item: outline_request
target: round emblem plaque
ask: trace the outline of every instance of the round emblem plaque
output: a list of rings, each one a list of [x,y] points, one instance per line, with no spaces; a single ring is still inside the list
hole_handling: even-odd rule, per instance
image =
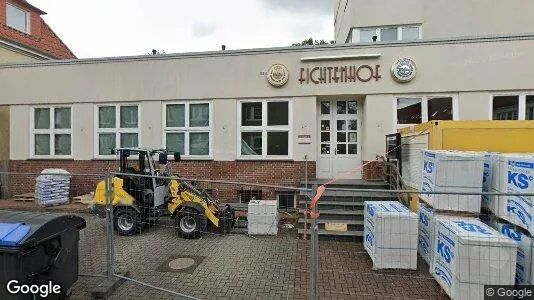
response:
[[[398,82],[403,83],[411,81],[415,77],[417,72],[415,63],[412,59],[408,58],[401,58],[394,63],[391,70],[392,75],[394,79]]]
[[[268,70],[266,75],[268,81],[272,86],[277,87],[281,87],[285,85],[288,81],[289,79],[289,71],[286,66],[285,66],[281,64],[273,64]]]

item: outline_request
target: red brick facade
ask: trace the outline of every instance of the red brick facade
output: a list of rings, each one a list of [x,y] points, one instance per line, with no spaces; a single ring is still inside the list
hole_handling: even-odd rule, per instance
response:
[[[363,179],[366,180],[372,181],[379,180],[384,180],[386,179],[385,172],[385,166],[384,162],[378,161],[373,161],[367,165],[366,164],[363,168]],[[363,161],[364,164],[368,162],[369,161]]]
[[[206,180],[216,180],[296,187],[300,186],[301,179],[305,177],[305,162],[285,161],[181,161],[173,164],[172,168],[175,173],[179,173],[181,177],[189,179]],[[86,194],[94,190],[96,184],[106,172],[112,172],[117,170],[118,162],[109,160],[80,161],[68,160],[28,160],[24,161],[10,161],[10,173],[39,173],[46,168],[59,168],[67,170],[72,174],[71,181],[71,196]],[[262,198],[267,199],[275,199],[276,189],[266,187],[242,186],[234,184],[208,183],[202,186],[213,191],[213,197],[223,202],[237,202],[239,190],[243,190],[249,192],[253,190],[262,190]],[[10,175],[9,182],[9,190],[11,195],[33,192],[35,188],[35,179],[38,175]],[[314,178],[316,173],[315,162],[308,162],[308,178]]]

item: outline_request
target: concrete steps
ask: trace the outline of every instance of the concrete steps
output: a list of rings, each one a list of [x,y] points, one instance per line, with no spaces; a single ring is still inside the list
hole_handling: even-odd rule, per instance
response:
[[[364,228],[364,201],[382,201],[397,200],[395,195],[385,192],[369,192],[360,190],[373,189],[378,189],[385,190],[389,189],[388,184],[381,182],[369,182],[361,180],[341,180],[329,185],[319,201],[317,206],[319,214],[317,222],[318,226],[318,234],[320,239],[352,240],[361,240]],[[306,206],[310,201],[305,192],[301,192],[299,204],[298,202],[299,213],[304,214],[306,210]],[[305,228],[310,228],[311,220],[308,218],[306,223],[303,217],[298,220],[298,230],[299,236],[304,237]],[[342,223],[347,225],[347,231],[332,231],[326,230],[326,223]],[[308,181],[308,188],[325,183],[328,180],[316,179],[312,179]],[[302,182],[300,187],[306,187],[306,183]],[[357,188],[361,191],[352,191]],[[309,196],[313,199],[313,194]],[[307,234],[310,234],[309,229]]]

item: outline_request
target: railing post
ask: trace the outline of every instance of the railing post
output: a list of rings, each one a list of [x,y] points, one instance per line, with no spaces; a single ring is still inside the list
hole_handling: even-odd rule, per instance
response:
[[[308,223],[308,217],[307,219],[308,213],[308,203],[311,195],[308,191],[308,155],[305,155],[305,189],[306,187],[305,195],[306,193],[305,200],[305,205],[304,224],[304,240],[307,240],[307,236],[308,232],[307,233]]]
[[[315,204],[311,209],[311,213],[310,240],[310,245],[311,250],[310,259],[310,291],[309,296],[311,300],[315,300],[318,299],[317,289],[318,273],[318,226],[316,217],[317,215],[317,209]],[[318,188],[315,184],[314,189],[315,194]]]
[[[108,173],[106,176],[105,181],[106,208],[107,232],[107,274],[108,278],[114,277],[114,252],[113,237],[114,233],[113,218],[113,213],[112,196],[113,192],[112,181],[112,175]]]

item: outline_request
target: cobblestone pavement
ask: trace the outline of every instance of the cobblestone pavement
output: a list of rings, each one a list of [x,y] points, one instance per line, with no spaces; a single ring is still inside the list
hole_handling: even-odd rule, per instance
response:
[[[421,257],[418,257],[418,270],[373,270],[371,260],[364,248],[362,243],[358,242],[324,241],[319,241],[319,267],[318,288],[319,298],[326,299],[448,299],[447,295],[443,292],[438,284],[428,272],[428,267]],[[299,239],[297,249],[296,278],[294,299],[306,299],[308,295],[308,286],[309,274],[306,269],[309,265],[308,243]]]
[[[128,270],[132,278],[153,285],[202,299],[293,299],[295,272],[295,256],[297,248],[296,235],[283,233],[279,235],[253,238],[243,234],[232,234],[224,236],[217,234],[205,234],[202,238],[190,240],[179,238],[169,220],[165,220],[138,235],[129,237],[115,236],[115,247],[118,270]],[[87,228],[81,232],[80,243],[80,274],[103,274],[106,267],[106,223],[90,215],[84,215],[87,221]],[[173,299],[172,295],[134,283],[126,282],[115,293],[112,299]],[[205,257],[192,274],[156,271],[157,269],[173,255],[192,255]],[[96,278],[81,277],[74,286],[72,299],[86,299],[90,297],[90,291],[100,280]]]
[[[242,234],[232,234],[224,236],[217,234],[206,234],[200,239],[189,240],[178,237],[169,220],[165,220],[138,235],[130,237],[115,236],[115,249],[118,269],[129,271],[132,278],[153,285],[202,299],[306,299],[308,291],[308,249],[306,241],[298,240],[295,233],[283,232],[275,237],[252,237]],[[439,285],[432,279],[423,263],[417,271],[396,270],[378,271],[372,270],[372,263],[359,242],[320,241],[319,290],[321,299],[376,299],[393,298],[416,299],[433,299],[446,298],[440,291]],[[88,227],[80,232],[80,274],[104,274],[106,267],[106,222],[91,215],[84,214]],[[115,293],[111,299],[181,299],[176,296],[131,282],[125,282]],[[172,255],[191,255],[205,257],[192,274],[157,271]],[[102,279],[82,276],[73,287],[72,299],[89,299],[91,291]]]

